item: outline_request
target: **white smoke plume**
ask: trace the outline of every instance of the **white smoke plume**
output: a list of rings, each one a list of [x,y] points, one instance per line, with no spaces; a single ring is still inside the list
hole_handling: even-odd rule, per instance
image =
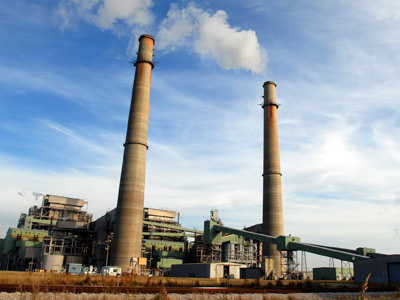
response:
[[[36,201],[39,200],[39,197],[43,197],[44,195],[44,194],[37,192],[33,191],[35,192],[32,192],[32,196],[34,197]]]
[[[229,70],[246,70],[255,73],[261,73],[265,70],[268,58],[265,50],[260,46],[256,34],[253,30],[242,30],[236,27],[231,27],[228,21],[228,14],[221,9],[214,13],[206,11],[193,2],[189,2],[186,6],[182,7],[172,3],[165,19],[159,24],[156,36],[157,48],[162,53],[166,53],[184,48],[194,52],[201,57],[215,60],[221,68]],[[62,0],[58,6],[57,13],[60,28],[65,29],[73,27],[77,19],[82,19],[104,30],[112,30],[115,34],[129,36],[146,31],[154,22],[155,17],[151,10],[154,4],[151,0]],[[129,53],[133,54],[137,47],[136,41],[137,37],[129,39]]]
[[[156,38],[157,42],[157,49],[164,50],[165,53],[174,51],[178,48],[184,46],[189,42],[189,44],[193,44],[193,37],[195,33],[195,29],[199,27],[198,18],[205,12],[194,5],[194,4],[190,3],[186,8],[181,8],[176,4],[172,4],[166,18],[162,22],[159,27],[159,31]]]
[[[249,70],[255,73],[260,73],[264,71],[268,60],[266,52],[259,44],[256,34],[253,30],[240,30],[239,28],[231,27],[228,22],[228,16],[225,11],[219,10],[215,14],[211,14],[198,7],[194,3],[190,3],[185,7],[181,8],[176,4],[172,4],[166,19],[159,25],[160,29],[157,35],[157,48],[166,52],[173,51],[180,47],[189,47],[200,56],[214,59],[222,69],[240,69]]]

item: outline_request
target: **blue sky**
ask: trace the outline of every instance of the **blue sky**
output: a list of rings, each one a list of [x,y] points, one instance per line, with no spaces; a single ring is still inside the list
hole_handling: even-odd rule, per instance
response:
[[[260,107],[263,82],[270,80],[277,82],[277,98],[281,106],[278,112],[281,158],[285,233],[301,237],[302,241],[351,248],[364,246],[376,248],[378,252],[400,253],[400,118],[400,4],[394,1],[254,1],[212,1],[208,2],[132,0],[4,1],[0,2],[0,192],[0,232],[4,235],[9,226],[16,226],[19,215],[31,206],[42,204],[40,194],[55,194],[89,200],[88,210],[97,218],[116,205],[123,149],[134,70],[130,62],[136,59],[137,39],[143,33],[152,34],[156,40],[151,94],[145,206],[180,211],[182,225],[201,229],[210,209],[218,208],[225,225],[238,228],[261,222],[262,196],[262,111]]]

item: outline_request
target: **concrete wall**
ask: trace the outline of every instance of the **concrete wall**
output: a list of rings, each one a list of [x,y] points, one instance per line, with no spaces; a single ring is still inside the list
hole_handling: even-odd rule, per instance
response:
[[[247,266],[245,265],[230,263],[211,263],[210,266],[210,277],[208,278],[226,278],[228,275],[232,280],[233,278],[238,279],[240,278],[240,268],[244,268]]]
[[[242,268],[246,268],[246,265],[241,265],[237,264],[239,265],[229,265],[229,274],[230,278],[239,279],[240,277],[240,269]]]
[[[208,278],[221,278],[225,277],[224,270],[224,264],[222,263],[211,263],[210,266],[210,277]],[[227,270],[228,269],[226,273],[229,273],[228,275],[230,275],[230,271],[229,266],[227,266]]]

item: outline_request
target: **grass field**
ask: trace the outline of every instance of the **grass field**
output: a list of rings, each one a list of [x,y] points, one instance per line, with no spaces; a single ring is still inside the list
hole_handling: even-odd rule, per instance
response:
[[[53,273],[42,273],[20,272],[0,271],[0,285],[10,284],[35,285],[78,285],[101,286],[134,286],[152,287],[156,286],[177,287],[193,287],[216,286],[258,286],[262,285],[267,286],[267,282],[271,286],[274,282],[268,281],[232,279],[230,280],[222,279],[192,278],[149,277],[147,276],[122,276],[118,277],[94,275],[76,275]]]
[[[348,287],[361,286],[359,283],[350,282],[326,281],[322,282],[306,280],[297,280],[285,281],[277,280],[273,281],[269,280],[245,279],[229,279],[187,278],[157,277],[139,276],[124,276],[118,277],[94,275],[76,275],[53,273],[40,273],[20,272],[0,271],[0,285],[12,284],[31,285],[73,285],[96,286],[110,286],[153,287],[161,286],[172,287],[241,287],[290,288],[298,288],[307,287],[307,288],[323,286],[338,287],[345,285]]]
[[[324,281],[312,281],[308,280],[296,281],[283,281],[279,280],[273,281],[236,279],[224,279],[186,278],[131,276],[111,277],[96,275],[76,275],[52,273],[38,273],[20,272],[0,271],[0,285],[17,285],[45,286],[60,285],[83,286],[99,286],[154,287],[228,287],[263,287],[267,289],[288,289],[292,288],[297,289],[305,288],[344,287],[361,288],[361,284],[352,282]],[[227,294],[217,294],[213,295],[201,294],[180,295],[174,294],[167,294],[166,290],[162,288],[160,293],[151,295],[147,294],[81,294],[61,293],[55,294],[38,292],[26,293],[0,293],[0,299],[19,300],[23,299],[30,300],[42,299],[55,300],[68,300],[72,299],[87,300],[117,300],[121,299],[148,300],[306,300],[329,299],[347,300],[354,299],[400,299],[400,293],[394,291],[389,293],[376,295],[366,295],[361,298],[359,293],[333,293],[329,294],[317,293],[279,295],[267,293],[266,291],[262,294],[247,294],[243,295]]]

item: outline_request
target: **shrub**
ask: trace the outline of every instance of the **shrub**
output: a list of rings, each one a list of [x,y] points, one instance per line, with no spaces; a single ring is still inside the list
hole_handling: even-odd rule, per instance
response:
[[[304,284],[300,281],[296,283],[296,288],[303,288]]]

